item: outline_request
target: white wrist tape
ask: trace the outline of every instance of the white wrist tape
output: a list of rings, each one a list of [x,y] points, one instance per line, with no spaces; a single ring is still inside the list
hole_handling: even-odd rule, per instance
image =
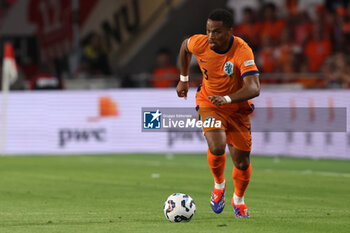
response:
[[[184,82],[188,82],[189,80],[189,76],[187,75],[188,76],[180,75],[180,81]]]
[[[224,97],[227,102],[227,103],[231,103],[232,102],[231,98],[227,95],[225,96]]]

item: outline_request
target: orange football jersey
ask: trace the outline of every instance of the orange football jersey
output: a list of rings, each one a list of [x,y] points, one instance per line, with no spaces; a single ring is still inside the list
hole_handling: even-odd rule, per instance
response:
[[[232,36],[229,47],[226,51],[222,52],[211,50],[208,43],[208,36],[198,34],[189,38],[187,45],[188,51],[193,54],[196,58],[203,74],[203,83],[202,88],[204,88],[208,96],[215,95],[223,96],[231,94],[235,92],[241,88],[243,84],[243,78],[248,75],[260,74],[255,64],[252,50],[241,38]]]

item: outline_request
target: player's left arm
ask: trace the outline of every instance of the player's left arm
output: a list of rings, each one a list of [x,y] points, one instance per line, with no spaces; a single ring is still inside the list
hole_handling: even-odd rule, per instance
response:
[[[209,96],[210,101],[214,104],[218,106],[224,105],[230,103],[237,103],[245,101],[251,99],[260,95],[260,86],[259,77],[256,73],[256,75],[249,75],[245,76],[243,80],[244,82],[243,87],[236,92],[224,97],[225,96],[219,96],[217,95],[213,96]]]

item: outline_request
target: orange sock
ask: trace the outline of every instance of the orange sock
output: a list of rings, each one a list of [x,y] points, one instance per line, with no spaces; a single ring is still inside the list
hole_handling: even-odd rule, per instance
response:
[[[240,197],[244,196],[245,191],[248,185],[250,180],[252,167],[250,162],[248,169],[247,170],[243,170],[237,169],[235,166],[233,169],[232,177],[233,177],[235,189],[235,194]]]
[[[208,148],[207,157],[209,166],[214,177],[215,182],[219,184],[225,181],[224,173],[226,160],[226,153],[225,153],[221,155],[215,155],[211,153],[209,149]]]

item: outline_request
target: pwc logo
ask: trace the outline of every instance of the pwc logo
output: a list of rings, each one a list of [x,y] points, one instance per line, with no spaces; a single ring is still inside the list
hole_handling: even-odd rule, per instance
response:
[[[81,128],[79,127],[72,128],[62,128],[58,130],[58,145],[60,148],[64,148],[69,145],[73,144],[82,146],[86,144],[94,143],[98,143],[98,144],[106,142],[108,138],[107,132],[107,128],[103,127],[98,127],[98,128],[89,126],[91,127],[85,127]],[[88,117],[87,120],[89,122],[97,122],[108,117],[109,118],[116,118],[119,114],[118,110],[117,103],[109,97],[103,96],[98,99],[98,111],[97,116]]]
[[[80,129],[82,128],[77,129],[77,128],[73,129],[65,128],[64,129],[60,129],[58,133],[59,137],[59,147],[61,148],[65,147],[68,143],[77,143],[82,144],[92,142],[102,143],[106,141],[106,129],[102,128],[88,128]]]
[[[119,116],[119,113],[117,103],[111,98],[107,96],[104,96],[99,98],[98,103],[99,109],[98,116],[96,116],[88,117],[87,121],[92,122],[96,122],[104,118],[109,117],[115,117]]]

